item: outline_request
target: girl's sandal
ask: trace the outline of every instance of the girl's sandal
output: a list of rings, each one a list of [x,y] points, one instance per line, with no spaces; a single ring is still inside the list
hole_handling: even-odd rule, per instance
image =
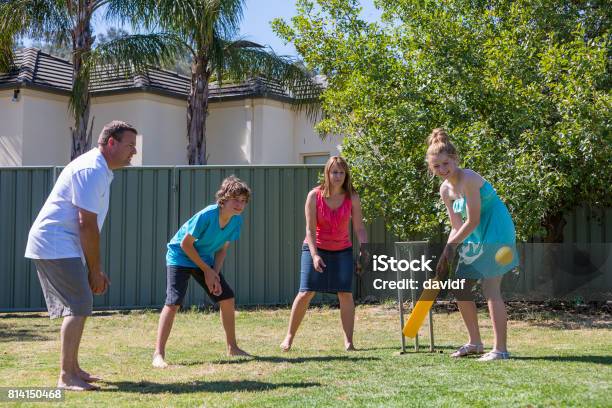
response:
[[[502,360],[509,359],[511,355],[507,352],[494,351],[490,351],[478,359],[478,361],[485,361]]]
[[[451,354],[451,357],[455,357],[455,358],[468,356],[469,355],[477,354],[481,354],[484,352],[484,348],[483,344],[473,344],[467,343],[459,348],[458,350]]]

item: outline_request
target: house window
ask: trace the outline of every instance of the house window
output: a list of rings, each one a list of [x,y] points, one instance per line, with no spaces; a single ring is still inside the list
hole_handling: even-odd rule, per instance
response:
[[[304,155],[303,158],[303,163],[306,164],[325,164],[329,158],[329,154],[317,154],[313,155]]]

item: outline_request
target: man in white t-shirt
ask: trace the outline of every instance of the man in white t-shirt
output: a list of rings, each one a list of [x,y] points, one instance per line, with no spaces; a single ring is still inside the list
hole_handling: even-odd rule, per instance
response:
[[[86,318],[93,313],[93,294],[102,294],[107,290],[110,280],[103,270],[100,257],[100,232],[109,207],[110,184],[113,178],[113,170],[129,165],[132,157],[136,152],[136,141],[137,129],[122,121],[113,121],[104,126],[98,140],[98,146],[76,158],[64,168],[30,230],[25,255],[34,261],[51,318],[64,317],[61,329],[61,354],[58,387],[73,390],[92,390],[100,388],[90,383],[100,380],[80,368],[78,361],[78,350]]]

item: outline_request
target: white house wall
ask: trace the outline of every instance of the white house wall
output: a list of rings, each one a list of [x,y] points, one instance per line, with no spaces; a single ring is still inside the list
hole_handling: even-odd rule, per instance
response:
[[[293,158],[293,162],[298,163],[303,163],[304,156],[311,155],[327,154],[331,156],[339,154],[338,146],[342,141],[342,137],[334,135],[328,135],[323,139],[314,131],[313,124],[303,111],[295,114],[296,118],[294,122],[294,138],[295,154]]]
[[[138,130],[137,145],[137,153],[132,160],[132,165],[178,165],[187,164],[186,153],[186,102],[177,99],[142,92],[119,95],[112,95],[92,98],[92,107],[90,116],[95,117],[92,140],[94,144],[104,125],[113,120],[120,120],[128,122]]]
[[[210,103],[206,129],[208,160],[210,165],[227,164],[302,164],[304,155],[321,154],[338,154],[337,146],[342,138],[331,137],[323,142],[314,131],[313,125],[303,113],[295,113],[289,104],[263,98],[247,99]],[[69,162],[71,147],[70,128],[74,123],[68,108],[68,96],[22,88],[18,102],[11,102],[13,90],[0,91],[0,165],[65,165]],[[94,146],[103,125],[113,120],[124,120],[135,126],[139,132],[137,139],[137,154],[132,161],[132,165],[187,165],[186,146],[186,100],[139,92],[93,97],[90,118],[95,118],[91,141]]]
[[[16,102],[12,102],[13,94],[13,90],[0,91],[0,166],[22,166],[23,124],[23,105],[20,95],[20,100]]]
[[[187,132],[186,115],[187,101],[164,97],[157,97],[143,102],[143,115],[144,119],[137,129],[143,136],[142,144],[143,164],[150,165],[170,165],[187,164],[187,141],[186,136]]]
[[[206,127],[206,136],[208,163],[212,165],[229,164],[254,164],[252,156],[252,145],[253,109],[249,98],[245,100],[231,101],[210,103]]]
[[[259,163],[272,164],[280,164],[293,163],[294,152],[293,135],[293,129],[295,114],[291,109],[291,105],[264,99],[258,99],[256,105],[256,115],[258,122],[256,128],[256,158]]]
[[[39,165],[66,165],[70,159],[71,138],[70,129],[73,123],[68,107],[68,96],[22,88],[20,97],[23,111],[23,140],[22,165],[26,166]]]
[[[314,130],[314,123],[307,116],[305,112],[295,112],[290,104],[267,99],[257,99],[255,103],[256,111],[255,138],[257,142],[255,148],[255,159],[257,164],[282,164],[293,163],[298,164],[303,163],[303,157],[307,155],[320,154],[335,155],[339,154],[337,146],[341,143],[342,137],[330,136],[322,140]]]

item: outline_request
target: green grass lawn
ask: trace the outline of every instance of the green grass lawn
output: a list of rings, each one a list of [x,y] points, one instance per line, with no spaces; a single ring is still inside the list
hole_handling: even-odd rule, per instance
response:
[[[360,351],[350,353],[344,352],[338,310],[326,307],[310,309],[290,353],[282,353],[278,347],[284,336],[289,313],[288,309],[247,310],[236,313],[239,345],[257,357],[249,359],[226,358],[223,332],[216,313],[190,312],[178,314],[168,346],[167,358],[171,366],[162,371],[150,367],[158,316],[158,312],[99,313],[87,322],[80,355],[82,367],[105,378],[100,392],[68,393],[62,406],[159,406],[252,407],[371,406],[422,407],[497,406],[588,407],[612,405],[612,323],[608,317],[532,316],[529,321],[511,320],[509,324],[509,348],[513,356],[512,360],[483,363],[472,358],[453,360],[448,354],[467,340],[459,314],[442,312],[435,315],[436,346],[444,353],[412,352],[399,356],[399,324],[397,311],[387,305],[357,307],[355,342]],[[42,314],[0,316],[0,386],[54,386],[57,379],[60,320],[51,321]],[[486,345],[491,345],[492,329],[485,311],[480,314],[482,331]]]

